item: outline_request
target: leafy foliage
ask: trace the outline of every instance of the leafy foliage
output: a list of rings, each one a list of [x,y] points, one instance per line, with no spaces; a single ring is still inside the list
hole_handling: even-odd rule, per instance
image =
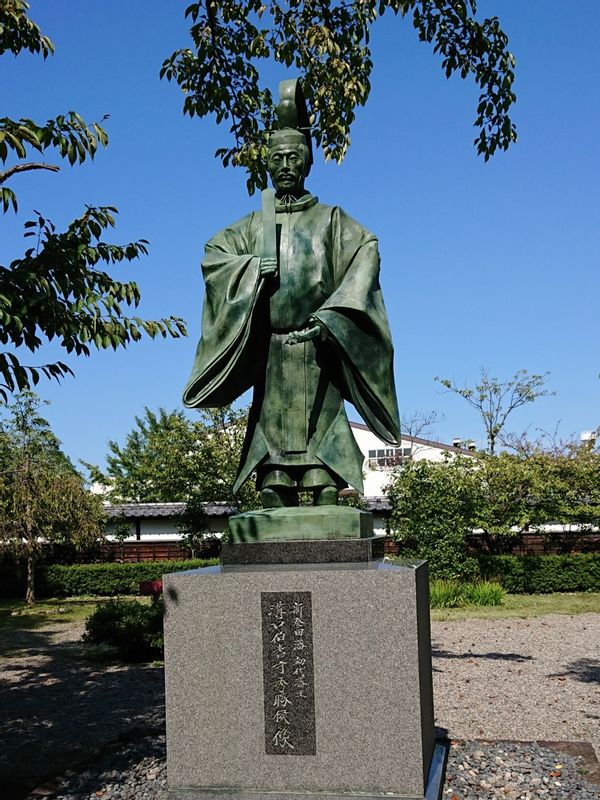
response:
[[[547,523],[576,524],[583,528],[593,529],[600,524],[600,454],[587,444],[580,444],[563,453],[541,452],[529,455],[504,453],[494,456],[482,452],[472,457],[457,458],[445,463],[411,462],[396,472],[388,493],[392,505],[391,526],[406,552],[430,560],[433,575],[448,578],[459,577],[461,561],[464,551],[464,539],[473,529],[483,532],[490,553],[498,554],[510,549],[516,537],[525,530],[534,530]],[[466,560],[464,564],[468,571],[474,566]]]
[[[387,491],[392,508],[390,519],[390,527],[396,537],[402,544],[402,555],[428,560],[431,577],[463,580],[476,574],[476,562],[467,555],[466,537],[472,526],[478,499],[477,485],[471,458],[458,458],[443,463],[435,463],[424,461],[410,461],[396,473]]]
[[[91,348],[102,349],[124,347],[145,335],[178,337],[186,334],[185,325],[179,317],[150,321],[125,316],[124,307],[137,307],[141,298],[135,282],[118,282],[97,266],[134,260],[148,251],[145,239],[123,245],[112,244],[102,240],[102,232],[114,224],[116,209],[108,207],[89,207],[61,233],[37,211],[36,218],[25,223],[25,237],[34,237],[34,246],[8,266],[0,265],[0,343],[11,348],[24,348],[34,353],[48,341],[56,339],[68,354],[89,355]],[[99,123],[88,124],[76,113],[71,111],[40,124],[29,118],[14,120],[0,117],[0,162],[17,161],[0,172],[0,204],[4,213],[18,210],[17,195],[5,182],[24,172],[34,170],[59,171],[58,165],[25,161],[32,152],[40,153],[51,150],[73,165],[94,157],[98,148],[108,145],[108,135]],[[23,0],[4,0],[0,5],[0,55],[10,52],[16,55],[24,49],[46,56],[54,52],[52,43],[27,16],[29,5]],[[10,349],[0,353],[0,396],[7,400],[8,393],[29,389],[37,384],[41,377],[59,379],[73,371],[62,361],[37,366],[26,365]]]
[[[480,383],[473,388],[466,386],[460,387],[451,379],[434,378],[445,388],[461,397],[479,413],[485,429],[489,453],[493,455],[496,449],[496,443],[506,424],[508,417],[518,408],[540,397],[555,394],[544,388],[550,373],[530,374],[524,369],[517,371],[513,377],[505,381],[501,381],[494,377],[490,377],[486,369],[481,368]]]
[[[47,37],[42,35],[39,27],[26,15],[30,4],[25,0],[2,0],[0,11],[0,53],[11,52],[16,55],[23,50],[27,50],[32,53],[41,53],[44,58],[55,51],[52,43]]]
[[[64,233],[57,233],[53,224],[38,214],[36,219],[26,223],[26,236],[35,237],[36,246],[28,249],[23,257],[12,262],[8,268],[0,267],[0,343],[36,352],[46,341],[56,339],[67,352],[88,356],[92,346],[101,349],[122,347],[141,338],[143,332],[152,337],[185,335],[185,327],[179,318],[150,321],[124,316],[123,307],[136,307],[141,299],[136,283],[114,281],[107,272],[97,267],[99,263],[113,264],[123,261],[130,261],[147,252],[147,241],[141,240],[124,246],[109,244],[101,239],[102,231],[114,225],[114,207],[93,208],[89,207],[81,217],[72,222]],[[0,372],[3,382],[0,392],[23,390],[38,383],[41,376],[58,378],[72,372],[66,364],[58,362],[37,368],[23,365],[13,353],[0,353]]]
[[[90,644],[102,644],[116,647],[119,658],[127,662],[137,662],[163,659],[163,616],[164,612],[162,600],[149,605],[134,601],[109,600],[108,602],[98,605],[96,611],[87,619],[83,640]]]
[[[28,153],[28,148],[40,152],[54,147],[62,158],[66,158],[71,165],[84,162],[88,156],[93,159],[99,145],[106,146],[108,142],[108,137],[104,129],[97,123],[88,126],[77,113],[71,111],[65,115],[61,115],[41,125],[26,117],[14,122],[8,117],[0,118],[0,160],[4,164],[11,155],[24,160]],[[39,169],[58,171],[58,167],[42,163],[20,163],[0,172],[0,185],[17,173]],[[12,205],[15,212],[18,208],[15,195]],[[7,211],[6,205],[3,210]]]
[[[204,409],[200,411],[200,418],[193,421],[181,411],[166,411],[163,407],[155,412],[146,407],[142,417],[136,417],[134,426],[122,447],[115,441],[108,442],[107,468],[104,472],[90,465],[92,477],[110,487],[110,497],[113,502],[173,502],[177,501],[216,502],[233,502],[232,488],[235,481],[246,427],[247,411],[236,411],[229,406],[217,409]],[[255,493],[250,489],[241,499],[242,504],[251,501]]]
[[[164,61],[160,75],[177,83],[185,94],[183,113],[203,117],[213,113],[217,122],[228,121],[234,144],[216,150],[224,165],[244,166],[248,171],[248,192],[266,186],[266,146],[263,131],[273,128],[274,102],[270,90],[262,85],[257,65],[269,58],[300,73],[311,114],[312,134],[328,159],[344,160],[357,107],[365,104],[370,94],[370,77],[373,65],[369,45],[371,25],[387,12],[410,18],[420,40],[429,43],[442,58],[441,66],[447,77],[457,72],[463,79],[470,75],[481,89],[474,126],[480,130],[474,144],[486,160],[498,149],[507,149],[516,138],[516,131],[508,113],[513,102],[514,58],[508,50],[508,39],[496,17],[476,21],[476,0],[325,0],[319,3],[272,0],[205,0],[189,4],[185,14],[191,21],[192,48],[179,49]]]
[[[16,397],[14,403],[4,408],[6,415],[0,422],[0,541],[18,555],[27,558],[27,583],[26,598],[29,605],[35,601],[34,575],[35,563],[45,544],[64,544],[69,542],[81,547],[94,542],[102,535],[101,526],[103,512],[100,500],[85,489],[83,480],[60,450],[60,444],[39,412],[40,400],[32,393],[25,393]]]

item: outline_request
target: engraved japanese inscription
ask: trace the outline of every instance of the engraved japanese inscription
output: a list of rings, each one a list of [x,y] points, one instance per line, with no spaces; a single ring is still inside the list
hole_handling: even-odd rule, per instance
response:
[[[268,755],[316,755],[316,737],[311,592],[261,592],[263,654],[264,700],[265,728],[265,750]]]

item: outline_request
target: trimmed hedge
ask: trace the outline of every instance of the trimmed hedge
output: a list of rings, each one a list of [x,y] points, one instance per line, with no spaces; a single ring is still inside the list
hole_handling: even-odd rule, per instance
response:
[[[506,555],[478,556],[481,579],[499,581],[506,591],[513,594],[588,591],[600,592],[600,553],[588,554],[556,555],[532,555],[528,556]]]
[[[163,574],[219,564],[218,559],[195,559],[184,561],[177,561],[60,565],[40,565],[36,570],[36,597],[60,597],[90,595],[97,596],[139,595],[139,582],[161,579]],[[0,595],[6,597],[19,597],[24,595],[24,571],[20,565],[3,565],[0,575]]]
[[[600,553],[588,554],[516,556],[512,555],[477,556],[481,579],[498,581],[508,593],[541,593],[583,591],[600,591]],[[88,595],[97,596],[138,595],[140,581],[160,579],[163,574],[218,564],[218,559],[195,559],[186,561],[173,561],[71,565],[40,565],[36,571],[36,594],[40,597],[46,596],[59,597]],[[0,596],[13,598],[24,596],[25,586],[23,565],[5,563],[0,566]]]

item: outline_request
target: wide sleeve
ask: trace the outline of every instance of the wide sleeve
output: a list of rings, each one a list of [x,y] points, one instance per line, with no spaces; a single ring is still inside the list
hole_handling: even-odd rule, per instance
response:
[[[256,337],[260,337],[260,331],[254,331],[254,316],[262,283],[260,276],[260,258],[250,252],[249,234],[253,214],[239,223],[219,233],[207,243],[202,268],[205,285],[205,293],[202,317],[202,334],[197,349],[191,375],[183,394],[184,405],[188,407],[215,407],[231,403],[252,385],[256,359],[250,351]]]
[[[400,440],[400,427],[393,369],[393,348],[388,320],[379,283],[379,256],[376,238],[337,208],[332,221],[334,230],[333,249],[335,268],[337,274],[336,289],[312,316],[320,321],[327,329],[331,343],[341,357],[347,396],[372,431],[386,442],[397,445]]]

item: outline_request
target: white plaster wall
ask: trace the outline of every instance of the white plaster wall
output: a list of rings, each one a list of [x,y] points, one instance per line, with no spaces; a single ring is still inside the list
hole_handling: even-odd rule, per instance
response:
[[[181,534],[177,525],[176,521],[170,518],[160,518],[158,519],[142,519],[140,527],[141,540],[160,542],[177,541],[181,539]],[[216,535],[220,535],[225,529],[227,522],[226,517],[210,518],[208,524],[210,533]],[[107,538],[110,540],[114,539],[113,535],[115,523],[108,522],[106,529]],[[131,526],[131,535],[124,540],[131,543],[136,541],[135,523],[132,519]]]
[[[364,457],[363,468],[365,497],[383,496],[387,485],[393,476],[393,468],[383,467],[370,467],[368,455],[370,450],[382,450],[390,447],[372,432],[356,426],[351,423],[352,432]],[[411,456],[415,461],[423,460],[442,462],[448,452],[445,448],[415,443],[407,439],[402,439],[399,447],[405,449],[411,448]]]

